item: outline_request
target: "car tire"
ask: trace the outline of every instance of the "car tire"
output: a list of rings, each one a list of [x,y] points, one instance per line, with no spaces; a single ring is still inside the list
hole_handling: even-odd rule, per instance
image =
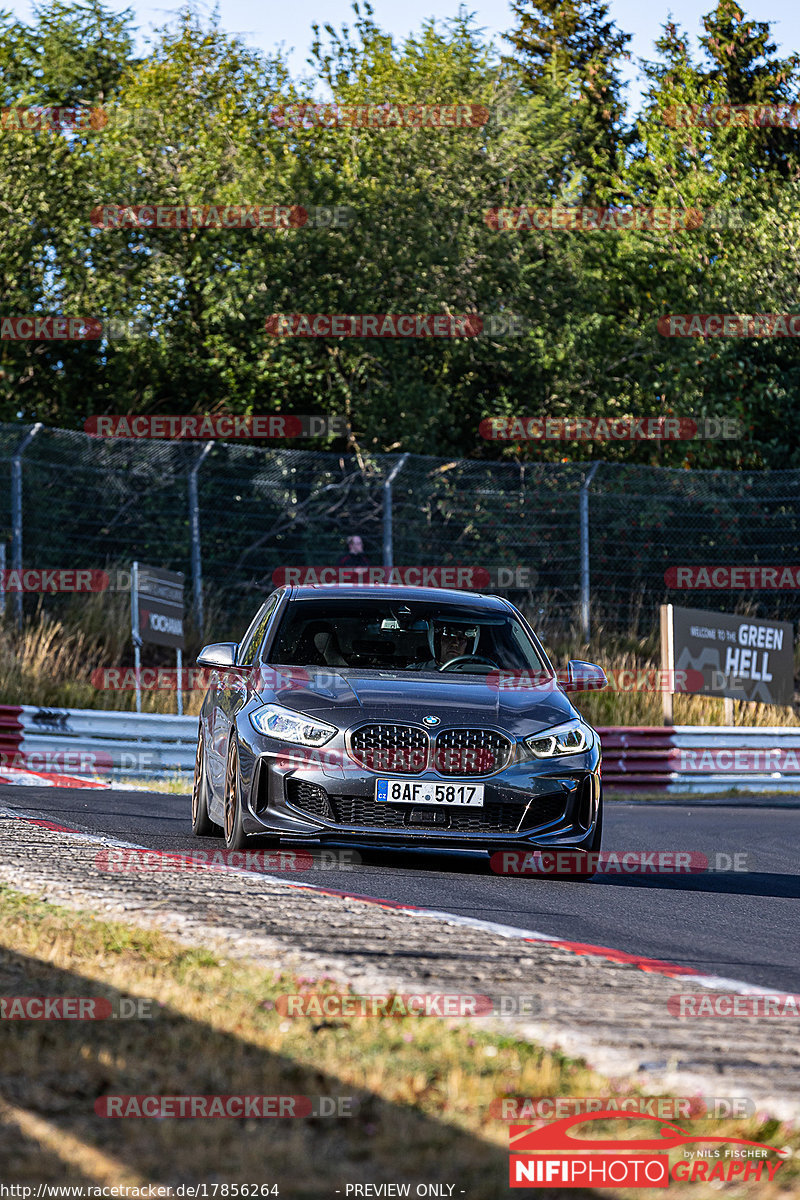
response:
[[[209,791],[205,759],[205,745],[201,727],[199,731],[191,801],[191,819],[193,835],[200,837],[220,836],[223,832],[220,826],[211,820],[208,807]]]
[[[232,736],[229,745],[224,788],[224,823],[223,835],[227,849],[238,850],[244,849],[249,840],[244,830],[242,820],[241,784],[239,772],[238,750],[234,736]]]

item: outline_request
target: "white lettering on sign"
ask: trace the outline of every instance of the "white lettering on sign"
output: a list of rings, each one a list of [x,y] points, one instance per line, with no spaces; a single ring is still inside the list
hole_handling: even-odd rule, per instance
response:
[[[783,630],[764,626],[758,626],[754,624],[741,624],[738,631],[738,638],[740,645],[770,649],[781,649],[783,641]]]
[[[761,655],[761,664],[759,672],[758,654],[756,650],[726,647],[725,675],[734,675],[755,681],[770,682],[774,677],[768,670],[768,655],[765,650]],[[745,626],[741,628],[749,628]]]
[[[179,618],[169,617],[163,614],[151,612],[149,624],[151,629],[157,631],[177,635],[182,635],[182,622]]]

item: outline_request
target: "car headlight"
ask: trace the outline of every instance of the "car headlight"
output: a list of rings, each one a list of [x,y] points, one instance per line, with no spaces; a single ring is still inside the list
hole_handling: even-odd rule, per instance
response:
[[[250,714],[250,722],[258,732],[280,740],[314,747],[324,745],[337,733],[336,728],[328,724],[276,704],[269,704]]]
[[[547,731],[527,738],[524,742],[536,758],[545,758],[560,757],[580,753],[590,748],[594,741],[592,730],[580,721],[574,720]]]

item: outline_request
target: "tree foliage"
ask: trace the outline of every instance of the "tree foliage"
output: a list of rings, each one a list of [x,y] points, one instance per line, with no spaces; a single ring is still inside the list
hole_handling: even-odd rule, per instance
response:
[[[34,419],[78,429],[92,413],[292,412],[346,413],[351,434],[336,448],[521,459],[614,458],[676,466],[787,466],[796,452],[796,340],[665,338],[657,330],[664,313],[797,312],[799,129],[733,124],[718,128],[669,124],[676,105],[786,104],[798,101],[798,55],[778,57],[768,23],[749,19],[734,0],[723,0],[704,18],[697,45],[670,21],[665,24],[652,61],[641,64],[644,92],[638,113],[629,112],[621,79],[630,36],[616,27],[603,0],[516,0],[506,54],[491,46],[465,12],[446,24],[430,21],[399,45],[357,4],[351,26],[313,28],[307,76],[294,79],[280,53],[263,54],[189,9],[160,31],[147,54],[136,55],[131,11],[115,14],[98,0],[48,0],[28,24],[0,15],[0,102],[5,110],[50,105],[105,110],[104,124],[24,129],[6,114],[0,134],[0,284],[3,316],[52,313],[139,322],[140,335],[90,342],[0,340],[0,419]],[[477,433],[481,418],[498,415],[581,418],[670,414],[738,417],[749,430],[744,441],[679,443],[486,442]],[[469,313],[516,319],[519,336],[414,340],[270,337],[264,325],[271,313]],[[112,205],[299,205],[315,216],[306,228],[93,228],[92,209]],[[491,211],[566,206],[698,209],[703,221],[669,231],[496,228]],[[479,105],[487,122],[464,128],[365,128],[309,119],[299,125],[275,116],[290,105]],[[324,225],[324,214],[340,205],[353,214],[350,225]]]

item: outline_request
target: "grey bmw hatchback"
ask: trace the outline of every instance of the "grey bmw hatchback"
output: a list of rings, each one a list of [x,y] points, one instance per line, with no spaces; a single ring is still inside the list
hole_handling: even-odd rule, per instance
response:
[[[196,661],[211,672],[200,718],[192,802],[192,826],[196,836],[223,835],[227,848],[243,849],[253,834],[272,843],[332,842],[397,848],[425,846],[489,851],[536,848],[599,852],[603,818],[600,739],[569,701],[567,691],[606,686],[600,667],[573,661],[559,677],[527,620],[505,598],[443,589],[384,586],[282,586],[266,599],[240,642],[206,645]]]

